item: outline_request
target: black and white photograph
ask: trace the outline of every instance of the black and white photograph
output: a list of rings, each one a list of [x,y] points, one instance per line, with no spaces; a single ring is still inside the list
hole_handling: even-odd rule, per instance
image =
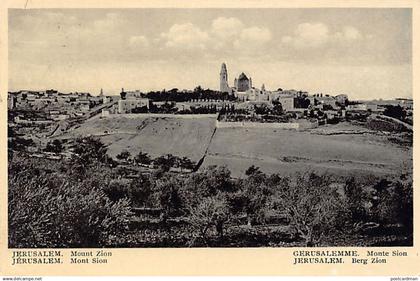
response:
[[[80,8],[8,9],[8,91],[7,95],[8,185],[8,248],[178,248],[413,247],[413,117],[412,8],[238,8]]]

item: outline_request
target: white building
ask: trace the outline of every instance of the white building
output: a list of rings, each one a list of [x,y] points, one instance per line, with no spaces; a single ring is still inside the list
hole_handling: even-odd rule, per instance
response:
[[[289,95],[280,95],[275,99],[280,102],[284,111],[290,111],[294,109],[294,97]]]
[[[149,108],[149,99],[147,98],[139,98],[137,99],[131,98],[129,99],[124,99],[126,100],[120,99],[118,102],[118,113],[120,114],[131,113],[133,109],[142,107],[147,106],[145,107]]]

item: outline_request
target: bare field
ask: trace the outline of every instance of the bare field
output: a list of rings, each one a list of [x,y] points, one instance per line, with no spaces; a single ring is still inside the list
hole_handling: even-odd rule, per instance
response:
[[[212,141],[205,161],[202,166],[215,165],[226,165],[231,169],[233,176],[243,176],[246,169],[252,165],[259,166],[264,172],[271,173],[277,172],[284,175],[300,171],[301,172],[311,170],[321,172],[327,172],[342,175],[352,175],[359,176],[369,174],[377,175],[399,173],[404,167],[412,165],[412,149],[399,146],[389,142],[386,135],[381,135],[365,128],[344,123],[336,125],[330,125],[305,131],[262,129],[250,129],[240,128],[218,129]]]
[[[134,155],[141,151],[146,152],[154,157],[169,153],[180,156],[185,156],[197,162],[204,154],[208,146],[208,153],[201,168],[211,165],[225,165],[231,170],[234,177],[241,177],[249,166],[254,165],[260,167],[265,173],[279,173],[285,175],[297,172],[313,171],[320,172],[327,172],[346,176],[350,175],[361,176],[369,174],[380,175],[398,173],[403,169],[412,165],[412,148],[399,146],[388,141],[389,136],[377,133],[366,128],[345,123],[330,125],[304,131],[262,128],[218,128],[212,140],[211,137],[215,128],[215,118],[199,118],[195,119],[163,117],[144,117],[128,118],[121,116],[115,116],[111,118],[93,118],[84,123],[79,127],[67,132],[63,137],[69,137],[93,135],[101,138],[104,143],[108,145],[109,154],[114,157],[123,150],[127,149]]]
[[[141,151],[146,152],[155,157],[170,153],[174,155],[188,157],[194,161],[198,161],[203,155],[209,143],[215,127],[215,118],[200,118],[194,119],[158,117],[148,117],[128,118],[121,116],[117,116],[110,118],[93,118],[84,123],[79,127],[65,134],[64,137],[69,137],[93,135],[99,137],[108,147],[108,152],[112,158],[125,149],[134,155]]]

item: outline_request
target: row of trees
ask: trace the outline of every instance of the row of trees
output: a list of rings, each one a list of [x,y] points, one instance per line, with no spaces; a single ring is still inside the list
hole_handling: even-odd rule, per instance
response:
[[[218,111],[217,106],[214,104],[210,104],[208,105],[196,106],[192,106],[188,109],[181,110],[176,113],[180,114],[216,114]]]
[[[166,102],[160,105],[160,106],[155,104],[151,101],[149,108],[145,107],[141,107],[133,109],[131,113],[150,113],[177,114],[212,114],[217,113],[217,110],[216,105],[191,106],[189,109],[184,109],[180,110],[176,107],[176,103],[172,101],[168,103],[166,100]]]
[[[273,105],[261,104],[257,104],[251,105],[245,108],[237,108],[233,105],[227,105],[220,110],[219,122],[221,120],[232,122],[288,122],[289,116],[285,115],[282,107],[281,103],[277,101],[273,101]]]
[[[178,168],[188,170],[193,170],[196,164],[190,159],[186,157],[181,157],[170,154],[160,156],[153,159],[149,154],[141,151],[132,157],[131,152],[124,150],[117,155],[116,156],[116,160],[125,161],[132,163],[146,165],[153,165],[160,168],[165,171],[169,171],[172,168]],[[78,163],[86,159],[85,155],[91,153],[89,147],[96,147],[93,151],[100,150],[94,154],[106,152],[106,148],[96,139],[90,137],[88,138],[80,138],[75,140],[75,155],[83,155]],[[64,148],[63,142],[58,139],[52,141],[47,143],[45,150],[46,152],[59,153],[63,152]],[[105,155],[101,159],[106,159],[107,163],[115,166],[111,158]]]
[[[178,111],[178,108],[176,108],[176,105],[174,101],[168,102],[166,100],[166,102],[159,106],[154,104],[153,102],[150,102],[149,112],[152,113],[161,113],[170,114],[174,113]]]
[[[402,121],[406,121],[407,113],[407,111],[399,105],[395,106],[391,105],[387,105],[386,107],[385,105],[385,109],[383,113],[384,115],[398,119]]]
[[[137,153],[133,158],[128,150],[124,150],[115,157],[119,160],[133,162],[137,164],[149,165],[153,164],[155,166],[160,168],[165,171],[169,171],[171,167],[172,168],[179,168],[188,170],[192,170],[195,166],[193,162],[189,158],[185,157],[180,157],[169,154],[163,155],[153,159],[146,153],[141,151]]]
[[[157,102],[162,101],[185,102],[195,100],[209,100],[207,101],[214,100],[234,100],[235,98],[227,93],[223,93],[221,92],[208,89],[204,89],[200,86],[197,86],[192,92],[186,91],[180,91],[176,88],[170,89],[172,90],[153,91],[146,93],[145,96],[151,100]]]

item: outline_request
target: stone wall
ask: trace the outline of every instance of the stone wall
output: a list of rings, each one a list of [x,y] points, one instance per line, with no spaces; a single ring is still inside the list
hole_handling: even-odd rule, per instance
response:
[[[167,118],[190,119],[209,118],[217,118],[218,114],[169,114],[149,113],[137,113],[139,114],[131,113],[128,113],[124,114],[111,114],[105,118],[117,118],[122,117],[134,119],[137,118],[143,118],[147,117],[152,118],[150,117]]]
[[[216,127],[219,128],[262,128],[285,129],[296,129],[294,130],[305,129],[314,128],[318,127],[318,123],[316,122],[303,121],[299,122],[285,123],[271,123],[249,122],[224,122],[216,121]]]

